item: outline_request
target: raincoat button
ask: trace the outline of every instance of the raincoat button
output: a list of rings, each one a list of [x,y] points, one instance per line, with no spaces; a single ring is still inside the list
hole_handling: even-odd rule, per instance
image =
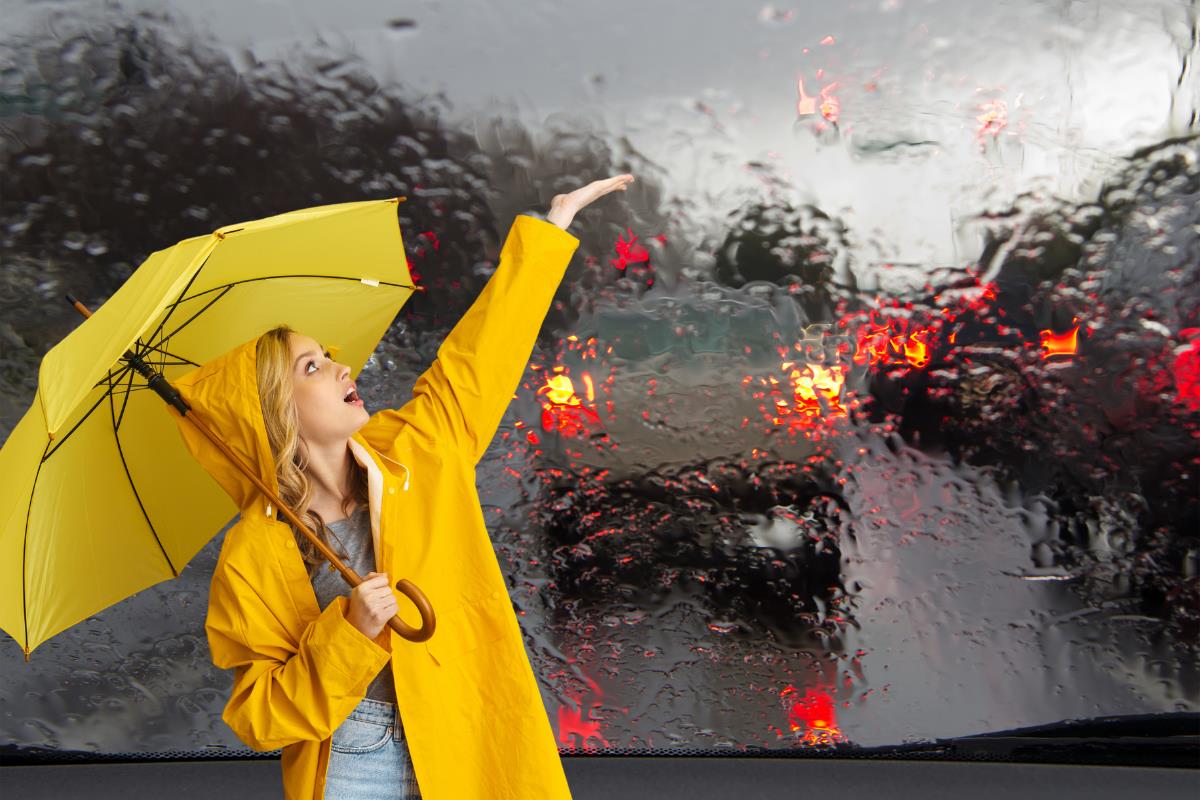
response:
[[[389,487],[388,489],[388,493],[390,494],[394,494],[395,492],[395,487]]]
[[[292,549],[296,546],[294,540],[290,539],[286,541],[286,546],[288,549]]]
[[[500,591],[498,590],[494,590],[491,595],[492,599],[497,599],[500,595]]]

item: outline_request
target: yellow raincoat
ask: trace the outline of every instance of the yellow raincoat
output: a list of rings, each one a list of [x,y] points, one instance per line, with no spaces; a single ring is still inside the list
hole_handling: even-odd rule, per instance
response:
[[[510,228],[496,270],[472,306],[439,347],[435,362],[415,383],[412,399],[401,408],[379,411],[349,440],[353,456],[367,468],[377,572],[411,580],[426,593],[435,611],[437,627],[429,641],[413,644],[385,627],[374,641],[347,622],[348,596],[339,596],[321,611],[290,528],[247,479],[186,422],[179,425],[188,448],[237,503],[240,520],[228,530],[213,574],[205,628],[215,666],[235,670],[232,692],[221,718],[256,752],[280,749],[286,799],[323,798],[332,733],[358,704],[374,677],[390,659],[398,704],[423,800],[552,800],[571,798],[554,737],[483,517],[475,485],[475,467],[489,445],[522,376],[543,319],[579,241],[552,223],[520,214]],[[174,381],[182,395],[273,489],[277,487],[256,386],[254,339]],[[421,623],[414,605],[397,592],[401,618],[415,627]]]

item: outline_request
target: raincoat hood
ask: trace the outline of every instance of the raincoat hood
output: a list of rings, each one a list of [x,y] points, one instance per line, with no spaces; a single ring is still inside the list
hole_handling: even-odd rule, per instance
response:
[[[266,431],[257,384],[257,344],[260,336],[237,346],[177,379],[172,383],[193,410],[218,437],[240,456],[273,491],[278,493],[276,471]],[[258,487],[239,469],[190,421],[175,415],[180,432],[189,451],[235,502],[239,510],[244,510],[262,495]]]

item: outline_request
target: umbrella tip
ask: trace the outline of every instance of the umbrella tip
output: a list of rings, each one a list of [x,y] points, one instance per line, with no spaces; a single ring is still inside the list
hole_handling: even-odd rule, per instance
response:
[[[70,305],[74,305],[77,301],[71,294],[67,293],[65,297],[67,301]]]
[[[23,648],[24,650],[24,660],[27,664],[29,662],[30,658],[29,659],[30,654],[29,650],[27,648]]]

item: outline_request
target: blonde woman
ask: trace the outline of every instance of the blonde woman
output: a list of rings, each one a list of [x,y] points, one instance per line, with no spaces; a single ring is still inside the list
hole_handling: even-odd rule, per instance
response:
[[[211,582],[206,628],[214,665],[235,672],[223,719],[243,742],[257,751],[282,750],[283,785],[286,798],[423,798],[430,800],[501,798],[570,799],[557,748],[475,492],[475,471],[516,389],[553,296],[579,241],[565,231],[577,211],[610,191],[625,190],[634,177],[625,173],[555,197],[545,220],[519,214],[507,235],[496,271],[413,387],[413,399],[402,407],[369,414],[337,353],[303,333],[279,326],[190,372],[174,383],[181,394],[331,548],[365,579],[352,590],[259,492],[186,423],[179,428],[192,452],[239,505],[240,518],[227,532]],[[438,617],[432,638],[416,644],[394,634],[385,624],[396,613],[412,626],[421,623],[414,607],[392,587],[405,577],[424,590]]]

